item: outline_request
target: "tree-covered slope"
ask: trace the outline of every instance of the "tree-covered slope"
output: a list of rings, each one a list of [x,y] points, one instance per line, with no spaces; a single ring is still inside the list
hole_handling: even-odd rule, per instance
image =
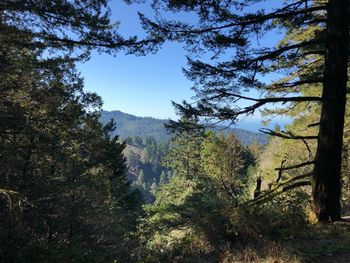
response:
[[[118,135],[122,138],[137,136],[143,138],[147,136],[151,136],[158,140],[166,140],[170,138],[170,135],[165,128],[163,124],[168,121],[163,119],[158,119],[150,117],[139,117],[116,110],[114,111],[103,111],[100,119],[103,124],[107,123],[110,119],[114,119],[117,124],[117,129],[114,131],[115,135]],[[255,141],[259,142],[260,144],[264,144],[268,141],[266,135],[242,129],[236,128],[231,128],[222,130],[219,128],[215,129],[224,133],[225,134],[232,132],[236,135],[239,140],[244,144],[249,144]]]
[[[102,111],[101,117],[100,119],[103,124],[107,123],[110,119],[114,119],[117,124],[117,128],[115,131],[115,135],[119,135],[122,138],[137,136],[142,138],[146,136],[151,136],[158,140],[167,140],[170,136],[164,127],[165,120],[157,119],[149,117],[139,117],[116,110],[112,111]]]

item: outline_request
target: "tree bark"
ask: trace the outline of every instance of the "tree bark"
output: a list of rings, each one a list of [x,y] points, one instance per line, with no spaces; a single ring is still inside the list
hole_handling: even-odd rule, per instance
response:
[[[341,185],[340,177],[341,170],[342,152],[344,121],[346,98],[347,72],[349,39],[349,0],[329,0],[327,10],[327,36],[322,102],[323,100],[320,121],[320,125],[313,177],[312,187],[313,203],[313,207],[317,217],[320,222],[327,222],[336,221],[341,219],[340,207]]]
[[[261,187],[262,179],[260,175],[257,179],[256,186],[256,188],[254,192],[254,199],[258,198],[260,196],[261,192]]]

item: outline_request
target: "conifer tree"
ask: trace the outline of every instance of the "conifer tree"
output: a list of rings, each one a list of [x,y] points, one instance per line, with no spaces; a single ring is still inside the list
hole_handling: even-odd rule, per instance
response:
[[[168,178],[167,177],[167,173],[164,171],[162,171],[159,181],[159,185],[165,184],[167,182]]]
[[[110,123],[104,128],[99,121],[99,112],[102,103],[100,97],[93,93],[83,92],[83,82],[70,60],[42,60],[43,51],[15,46],[0,46],[3,69],[0,73],[1,91],[3,96],[0,105],[1,112],[0,133],[0,191],[1,215],[0,258],[5,261],[23,262],[27,261],[32,262],[56,260],[70,262],[78,258],[89,257],[91,261],[113,260],[118,256],[128,258],[127,253],[115,244],[127,244],[125,235],[135,224],[137,209],[137,203],[126,179],[126,169],[125,160],[122,154],[125,145],[119,142],[117,137],[111,139],[110,134],[114,127],[114,123]],[[116,250],[109,250],[114,246]]]
[[[8,46],[15,45],[21,48],[27,48],[50,49],[54,51],[60,51],[71,57],[73,51],[81,50],[81,58],[87,58],[92,49],[110,53],[118,51],[123,48],[129,48],[130,52],[138,52],[141,46],[148,44],[148,40],[138,41],[136,35],[125,39],[117,31],[116,24],[111,21],[111,12],[108,0],[66,1],[55,1],[45,0],[31,1],[11,0],[11,1],[0,1],[1,31],[1,37],[2,45]]]
[[[136,182],[137,186],[139,186],[141,188],[146,188],[146,185],[144,171],[142,170],[140,170],[140,172],[137,178]]]
[[[171,146],[167,156],[164,161],[172,171],[172,175],[167,182],[160,185],[156,193],[154,203],[144,207],[146,216],[140,222],[139,234],[144,253],[151,249],[155,249],[160,254],[163,261],[169,261],[173,258],[172,251],[180,247],[179,254],[185,256],[194,247],[199,245],[198,250],[202,249],[201,244],[205,247],[211,246],[226,234],[225,227],[228,222],[227,205],[226,200],[216,186],[216,182],[211,177],[206,175],[201,163],[201,149],[204,138],[204,134],[202,130],[192,130],[184,132],[175,131]],[[195,121],[183,120],[187,123],[195,123]]]
[[[254,159],[247,149],[242,146],[233,134],[228,134],[227,136],[219,135],[217,138],[213,132],[207,132],[206,137],[202,145],[201,154],[201,164],[207,175],[212,177],[219,183],[217,183],[231,199],[237,201],[245,198],[244,194],[247,189],[248,179],[248,165],[254,165]]]
[[[212,55],[210,60],[200,60],[188,57],[189,68],[185,71],[188,78],[195,81],[195,89],[199,102],[195,105],[186,102],[175,106],[186,117],[195,116],[225,120],[234,123],[241,114],[249,114],[266,105],[280,103],[287,105],[291,103],[321,104],[321,109],[317,123],[309,123],[318,127],[317,134],[306,136],[290,133],[270,133],[291,140],[317,140],[317,148],[313,162],[314,167],[312,171],[313,207],[318,219],[324,222],[340,220],[340,177],[348,63],[349,50],[349,1],[343,0],[316,1],[306,0],[274,1],[275,7],[263,9],[258,5],[261,1],[242,1],[236,0],[210,1],[183,1],[154,1],[154,7],[158,10],[174,12],[190,12],[197,15],[199,23],[188,23],[188,21],[174,20],[169,21],[161,17],[153,22],[141,14],[141,20],[149,35],[158,40],[158,45],[168,40],[184,42],[193,55],[207,50]],[[318,33],[309,38],[283,42],[277,47],[264,46],[260,44],[262,37],[275,32],[276,29],[304,28],[311,26],[319,27]],[[286,79],[272,85],[263,81],[260,76],[273,72],[290,76],[295,69],[292,64],[289,70],[283,65],[298,58],[303,62],[299,65],[293,65],[301,69],[307,67],[311,64],[318,63],[317,55],[322,57],[318,74],[303,75],[293,80]],[[322,94],[314,95],[301,94],[299,89],[310,84],[321,84]],[[287,189],[310,184],[306,178],[312,175],[308,173],[297,177],[289,182]],[[273,94],[266,93],[260,98],[250,96],[246,91],[255,90],[265,91],[267,86],[281,92]],[[251,105],[241,106],[235,102],[244,100]],[[294,165],[310,165],[302,163]],[[176,125],[184,126],[181,122]]]

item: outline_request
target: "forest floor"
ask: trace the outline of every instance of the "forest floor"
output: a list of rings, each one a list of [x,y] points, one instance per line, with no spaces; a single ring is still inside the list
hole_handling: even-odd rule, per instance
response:
[[[277,241],[278,242],[267,242],[266,245],[258,246],[258,250],[250,251],[250,256],[248,252],[243,252],[240,258],[231,261],[229,260],[225,262],[233,263],[243,262],[266,263],[350,263],[350,216],[343,217],[343,221],[324,225],[319,224],[313,225],[297,234],[289,239]]]
[[[345,216],[341,222],[337,222],[330,225],[322,225],[315,228],[313,232],[307,234],[300,240],[296,240],[297,243],[291,242],[291,250],[297,254],[300,262],[329,263],[350,263],[350,216]]]
[[[348,248],[343,251],[338,252],[340,253],[334,254],[324,255],[319,257],[314,260],[315,263],[317,262],[328,263],[349,263],[350,261],[350,245]],[[343,216],[343,221],[336,224],[339,224],[343,226],[345,231],[349,231],[350,229],[350,216],[345,216],[344,218]]]
[[[338,254],[340,255],[328,256],[320,257],[318,261],[314,261],[316,262],[329,263],[349,263],[350,261],[350,250],[349,252]]]

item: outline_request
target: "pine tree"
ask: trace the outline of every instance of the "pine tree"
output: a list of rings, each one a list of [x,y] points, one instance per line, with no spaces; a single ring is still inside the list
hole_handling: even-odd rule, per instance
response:
[[[158,254],[162,254],[162,261],[172,261],[172,251],[181,246],[180,254],[185,256],[197,245],[199,250],[205,247],[210,247],[218,241],[222,236],[226,234],[225,227],[228,222],[228,216],[225,208],[227,204],[221,193],[216,186],[216,182],[210,177],[206,175],[201,164],[201,149],[204,138],[203,131],[194,130],[185,132],[176,132],[172,141],[171,147],[166,158],[166,162],[173,174],[166,183],[161,184],[156,194],[154,203],[144,207],[145,217],[140,221],[139,234],[143,250],[146,253],[152,249]],[[200,247],[202,243],[204,247]]]
[[[187,77],[195,81],[195,90],[199,99],[197,105],[186,103],[175,105],[185,117],[196,116],[235,122],[240,115],[253,113],[257,109],[269,104],[282,103],[297,103],[321,104],[318,126],[318,135],[302,136],[291,133],[268,133],[293,140],[318,140],[312,175],[313,197],[313,206],[319,220],[324,222],[340,220],[340,178],[347,77],[349,40],[349,4],[347,0],[312,1],[308,0],[276,2],[276,7],[272,10],[263,10],[254,5],[261,1],[238,1],[226,0],[217,2],[205,1],[155,1],[154,8],[176,12],[188,11],[198,15],[198,24],[192,24],[180,21],[168,21],[162,17],[154,22],[141,15],[142,22],[147,31],[161,44],[167,40],[184,42],[193,54],[204,51],[210,51],[212,55],[210,62],[189,58],[189,67],[186,71]],[[259,76],[273,72],[290,76],[295,68],[286,71],[284,64],[291,60],[304,58],[302,65],[295,65],[300,68],[308,67],[310,63],[318,63],[317,55],[322,56],[319,74],[304,75],[293,81],[286,80],[273,85],[274,90],[285,89],[280,93],[259,98],[252,97],[244,92],[254,89],[265,90],[272,83],[264,83]],[[320,30],[311,38],[284,42],[275,48],[259,45],[262,36],[272,32],[277,28],[288,29],[292,27],[301,28],[316,25]],[[321,84],[322,94],[309,96],[298,93],[300,88],[310,84]],[[310,172],[303,177],[296,177],[294,182],[284,189],[290,189],[303,185],[309,185],[310,181],[300,180],[311,176]],[[244,100],[253,104],[243,107],[235,104],[239,100]],[[223,55],[226,51],[230,51],[233,56]],[[250,12],[253,5],[258,11]],[[187,126],[180,122],[176,125]]]
[[[164,171],[162,171],[159,181],[159,185],[165,184],[168,180],[167,175],[168,174]]]
[[[174,176],[181,176],[185,178],[190,179],[195,177],[201,174],[200,157],[201,144],[204,136],[203,131],[194,129],[194,130],[182,132],[181,130],[175,131],[172,140],[171,144],[172,146],[164,160],[165,165],[172,170]],[[186,123],[190,124],[194,124],[194,121],[185,120]]]
[[[255,161],[251,154],[248,154],[248,150],[244,148],[233,134],[229,134],[224,137],[221,133],[217,138],[213,132],[207,132],[206,137],[202,145],[201,156],[201,164],[207,175],[212,177],[228,196],[237,203],[240,200],[245,199],[244,193],[247,191],[248,179],[248,169],[249,165],[254,165]]]
[[[125,159],[122,154],[125,145],[119,142],[117,137],[112,139],[109,135],[115,123],[111,123],[104,127],[100,124],[98,112],[102,103],[96,94],[83,92],[83,83],[70,60],[41,60],[42,52],[28,49],[21,49],[16,46],[7,47],[1,46],[1,53],[6,70],[1,71],[0,76],[3,98],[0,105],[2,121],[0,123],[0,190],[1,209],[0,220],[1,224],[0,249],[1,259],[7,261],[49,261],[54,258],[59,261],[72,261],[87,254],[93,262],[103,258],[108,262],[121,255],[126,257],[127,253],[119,248],[110,253],[101,252],[118,244],[128,244],[124,236],[135,224],[137,209],[133,208],[134,196],[126,179],[126,170]],[[102,224],[110,227],[102,228]]]
[[[145,177],[144,172],[143,170],[140,170],[140,172],[137,178],[136,183],[137,186],[145,189],[146,187]]]
[[[132,243],[127,234],[135,229],[139,201],[127,182],[125,159],[122,153],[125,145],[119,142],[117,137],[111,138],[110,134],[115,129],[113,121],[104,127],[98,122],[102,104],[100,97],[95,94],[83,91],[83,80],[75,68],[75,62],[87,59],[92,49],[105,52],[115,52],[127,47],[130,52],[137,52],[140,43],[133,37],[125,39],[118,34],[115,26],[111,23],[108,1],[40,1],[0,1],[0,98],[0,201],[1,205],[0,224],[0,258],[7,262],[46,262],[51,261],[70,262],[77,261],[105,262],[117,260],[130,261],[130,254],[126,251]]]

